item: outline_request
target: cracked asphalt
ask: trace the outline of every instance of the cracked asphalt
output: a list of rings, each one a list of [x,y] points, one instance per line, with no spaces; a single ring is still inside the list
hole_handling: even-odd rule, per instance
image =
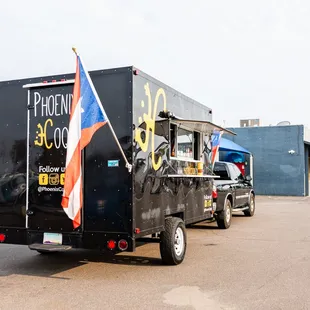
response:
[[[97,252],[78,250],[47,256],[31,251],[25,246],[0,245],[0,309],[148,309],[252,309],[310,309],[310,198],[294,197],[257,197],[256,214],[252,219],[239,215],[234,216],[230,230],[219,230],[214,223],[203,223],[188,229],[188,247],[185,261],[180,266],[162,266],[159,254],[158,244],[149,244],[139,247],[134,254],[124,254],[113,257],[107,257]]]

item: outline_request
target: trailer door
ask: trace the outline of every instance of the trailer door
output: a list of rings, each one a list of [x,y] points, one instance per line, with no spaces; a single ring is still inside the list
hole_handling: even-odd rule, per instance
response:
[[[68,127],[73,87],[73,81],[32,84],[23,86],[28,89],[28,105],[27,134],[28,139],[27,158],[27,167],[26,220],[26,226],[31,230],[47,232],[69,232],[73,230],[72,222],[63,210],[61,204],[63,188],[67,138]]]

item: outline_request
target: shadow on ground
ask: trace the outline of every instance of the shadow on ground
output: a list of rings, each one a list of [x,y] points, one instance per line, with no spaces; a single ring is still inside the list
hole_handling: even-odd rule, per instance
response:
[[[161,258],[139,256],[122,253],[122,254],[113,255],[110,253],[103,253],[97,250],[71,250],[66,252],[62,252],[45,254],[40,254],[35,251],[31,251],[25,246],[13,246],[9,249],[13,259],[5,259],[7,264],[2,264],[0,268],[0,276],[8,276],[14,274],[35,276],[48,277],[55,277],[53,275],[90,263],[100,263],[137,266],[159,266],[163,264]],[[61,277],[57,276],[54,278],[61,279]]]
[[[29,250],[27,246],[1,245],[0,261],[5,262],[0,265],[0,276],[7,276],[15,274],[35,276],[48,277],[60,279],[66,279],[55,275],[62,272],[82,266],[89,263],[101,263],[119,265],[135,266],[140,267],[149,266],[154,267],[159,266],[163,266],[159,251],[159,244],[158,247],[158,257],[153,257],[137,256],[138,252],[134,253],[121,253],[113,256],[111,253],[104,253],[97,250],[86,250],[76,249],[65,252],[52,253],[48,254],[40,254],[35,251]],[[215,221],[211,222],[204,222],[197,224],[188,226],[187,229],[210,230],[218,230],[218,228]],[[204,246],[214,246],[217,244],[211,243],[205,243]],[[139,243],[136,247],[142,247],[146,243]],[[239,217],[238,215],[234,215],[234,217]]]

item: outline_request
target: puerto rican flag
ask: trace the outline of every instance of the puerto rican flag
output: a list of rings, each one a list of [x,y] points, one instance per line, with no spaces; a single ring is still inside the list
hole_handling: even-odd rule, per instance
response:
[[[82,182],[82,173],[81,152],[88,144],[97,130],[108,122],[108,119],[88,73],[84,68],[81,58],[77,55],[76,71],[71,110],[68,134],[66,161],[65,178],[63,195],[61,205],[68,216],[73,222],[73,227],[76,228],[81,225],[81,211],[83,199]]]
[[[211,153],[211,163],[212,167],[213,167],[218,150],[219,149],[220,141],[222,133],[223,132],[214,130],[212,136],[211,144],[212,148]]]

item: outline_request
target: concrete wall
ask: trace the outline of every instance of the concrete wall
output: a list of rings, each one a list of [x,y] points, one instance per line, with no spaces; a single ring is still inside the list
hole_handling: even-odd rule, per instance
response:
[[[258,127],[232,128],[228,128],[237,134],[237,136],[224,135],[224,137],[231,140],[252,152],[254,157],[254,188],[257,194],[262,195],[280,195],[305,196],[305,165],[304,130],[302,125],[293,126],[280,126]],[[295,154],[289,154],[288,150],[294,150]]]

